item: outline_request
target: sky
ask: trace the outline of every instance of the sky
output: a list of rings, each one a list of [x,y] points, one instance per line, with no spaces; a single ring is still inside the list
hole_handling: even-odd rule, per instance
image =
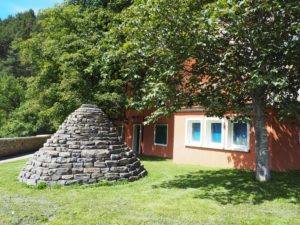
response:
[[[10,15],[14,15],[17,13],[27,11],[30,9],[33,9],[37,15],[39,10],[51,7],[55,5],[63,2],[63,0],[0,0],[0,18],[3,19],[7,18]]]

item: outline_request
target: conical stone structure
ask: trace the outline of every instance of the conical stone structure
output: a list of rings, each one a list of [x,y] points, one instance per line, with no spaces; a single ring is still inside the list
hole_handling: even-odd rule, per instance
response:
[[[18,179],[30,185],[36,185],[43,181],[48,185],[67,185],[81,183],[94,183],[100,180],[124,180],[133,181],[145,176],[147,172],[134,153],[127,145],[123,143],[117,133],[117,130],[102,111],[94,105],[85,104],[73,112],[63,123],[55,134],[45,143],[43,147],[36,152],[20,174]]]

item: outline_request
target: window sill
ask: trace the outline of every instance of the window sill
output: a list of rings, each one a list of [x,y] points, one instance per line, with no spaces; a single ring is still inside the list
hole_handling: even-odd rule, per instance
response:
[[[184,145],[185,147],[198,148],[202,148],[208,150],[221,150],[231,152],[235,151],[239,152],[243,152],[246,153],[250,151],[250,149],[249,148],[237,147],[224,148],[223,146],[207,145],[194,144],[190,143],[185,143]]]
[[[165,147],[169,145],[165,144],[154,143],[155,146],[160,146]]]
[[[184,143],[185,146],[190,147],[202,147],[202,145],[199,141],[199,143],[195,142],[190,142],[192,143]]]
[[[223,145],[210,144],[208,145],[203,145],[202,147],[206,148],[215,149],[224,149]]]
[[[249,152],[250,151],[249,147],[241,146],[232,146],[228,148],[226,148],[223,150],[234,151],[245,152]]]

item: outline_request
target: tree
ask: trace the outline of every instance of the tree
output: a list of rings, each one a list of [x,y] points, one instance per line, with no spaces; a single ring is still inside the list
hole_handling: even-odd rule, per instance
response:
[[[292,107],[298,116],[300,109],[296,91],[300,89],[300,4],[296,1],[252,1],[248,0],[238,1],[233,0],[203,1],[190,0],[186,1],[157,0],[143,1],[138,1],[123,14],[124,23],[114,32],[119,32],[119,36],[125,36],[124,41],[118,45],[118,51],[113,52],[108,58],[117,58],[120,63],[120,71],[134,87],[136,94],[133,100],[133,105],[139,108],[156,108],[153,117],[170,114],[183,106],[201,105],[205,107],[209,115],[223,116],[225,112],[230,112],[251,117],[254,121],[256,148],[256,176],[259,181],[266,181],[270,179],[270,172],[268,158],[268,143],[266,127],[266,114],[268,109],[273,108],[283,115],[291,115]]]
[[[36,18],[32,9],[23,13],[18,13],[15,17],[11,16],[0,22],[0,94],[0,137],[17,135],[21,132],[10,132],[13,130],[21,130],[17,128],[21,122],[16,123],[12,123],[14,112],[21,105],[25,98],[26,82],[25,77],[32,75],[32,67],[25,64],[21,64],[19,57],[19,50],[13,47],[15,42],[28,39],[33,31],[36,30]]]
[[[0,78],[0,124],[2,125],[6,123],[9,118],[10,115],[15,109],[19,107],[21,103],[24,98],[25,87],[24,83],[21,79],[6,75],[6,76],[1,75]],[[1,132],[0,135],[1,137]]]
[[[131,0],[67,0],[66,3],[68,5],[77,5],[84,9],[98,8],[101,7],[107,8],[114,11],[115,12],[119,12],[131,5],[133,1]]]
[[[103,6],[82,8],[81,5],[67,4],[40,12],[38,20],[39,30],[28,39],[24,41],[18,42],[15,46],[20,52],[21,61],[35,68],[36,73],[33,79],[28,79],[28,87],[25,101],[14,114],[11,123],[21,122],[25,125],[18,128],[14,132],[12,127],[9,128],[11,132],[26,134],[35,134],[41,132],[53,132],[71,112],[77,108],[83,103],[91,103],[96,104],[102,108],[111,118],[116,118],[120,116],[126,103],[126,96],[125,83],[116,74],[103,72],[103,66],[102,57],[107,48],[106,45],[105,36],[109,29],[119,22],[115,19],[117,13],[110,9]],[[26,106],[33,104],[34,110],[26,110]],[[33,125],[33,127],[27,126],[26,123]]]
[[[9,51],[12,42],[17,39],[26,39],[30,37],[31,32],[35,30],[36,28],[36,18],[33,10],[29,10],[29,11],[21,13],[18,13],[15,17],[11,16],[10,16],[2,21],[0,21],[0,58],[1,60],[5,59]]]

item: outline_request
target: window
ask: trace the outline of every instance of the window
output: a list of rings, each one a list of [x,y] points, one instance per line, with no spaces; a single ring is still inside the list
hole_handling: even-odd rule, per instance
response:
[[[201,124],[199,123],[192,123],[192,141],[196,141],[196,142],[198,141],[199,143],[201,136],[201,129],[200,131],[201,127]]]
[[[241,151],[245,152],[249,151],[249,138],[250,128],[249,124],[245,123],[234,123],[229,121],[224,118],[220,119],[215,117],[210,117],[200,116],[196,118],[187,118],[186,122],[185,145],[188,146],[201,147],[215,149],[219,149]]]
[[[234,123],[229,121],[228,124],[228,132],[227,145],[227,149],[237,150],[244,151],[248,151],[249,149],[249,125],[246,123]]]
[[[208,117],[206,117],[205,120],[205,127],[204,142],[204,146],[210,148],[217,148],[219,149],[224,148],[224,140],[223,142],[224,137],[223,133],[224,133],[223,129],[224,125],[224,121],[223,119]]]
[[[186,145],[195,146],[200,146],[202,141],[202,131],[201,120],[197,119],[190,119],[186,121],[186,138],[185,142]]]
[[[247,124],[243,123],[234,123],[233,126],[233,143],[237,145],[247,145],[248,140],[247,129]]]
[[[221,143],[222,141],[222,123],[211,123],[211,142],[216,143]]]
[[[167,145],[168,126],[166,125],[168,124],[158,124],[156,125],[155,126],[155,132],[154,137],[155,135],[154,143],[157,145]]]

